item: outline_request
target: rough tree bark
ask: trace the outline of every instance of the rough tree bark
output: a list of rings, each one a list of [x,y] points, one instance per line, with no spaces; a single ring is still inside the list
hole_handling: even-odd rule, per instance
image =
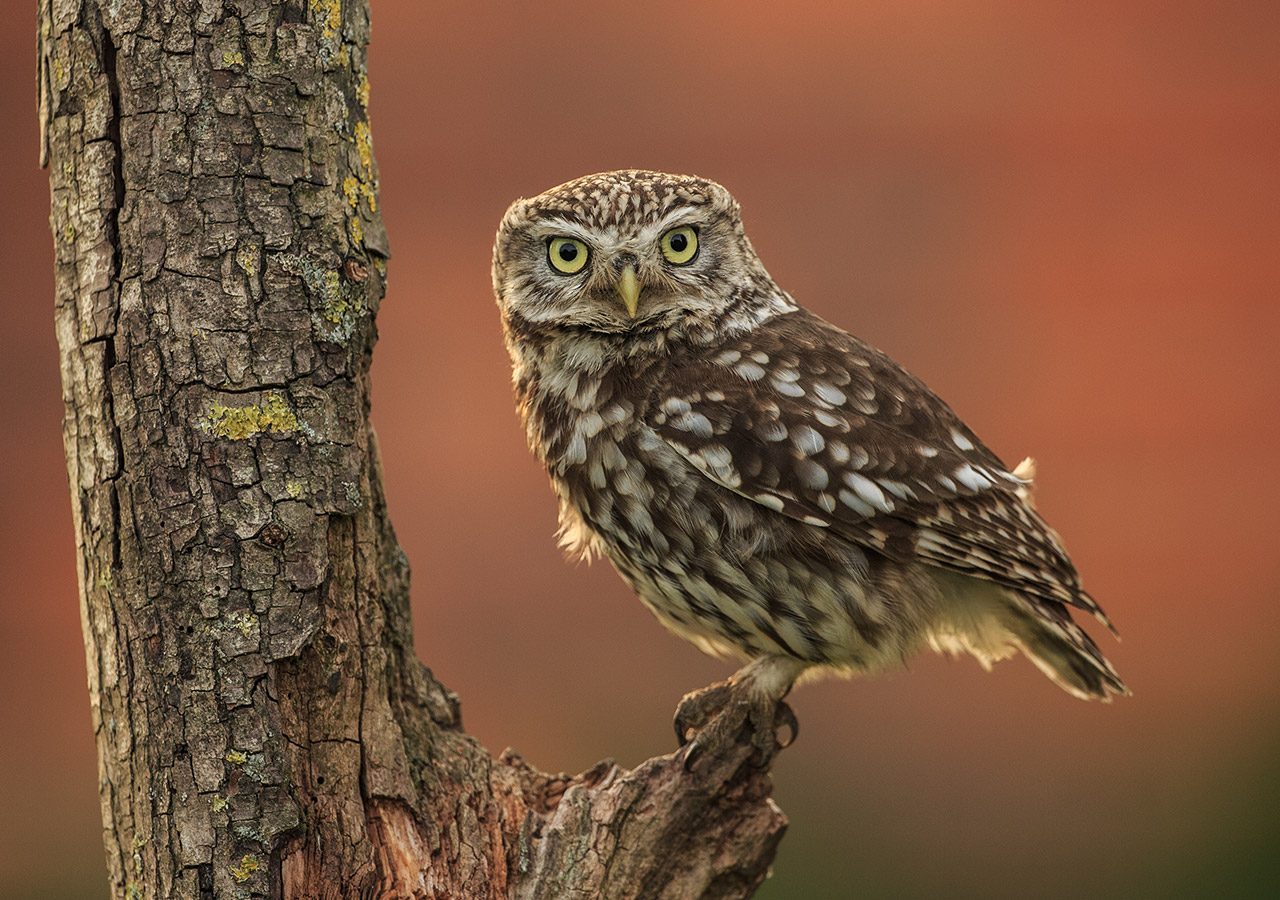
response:
[[[607,761],[576,777],[540,773],[509,752],[495,759],[461,731],[458,702],[413,655],[408,600],[409,569],[387,519],[374,437],[368,423],[370,358],[388,258],[367,115],[368,0],[39,0],[39,92],[43,161],[50,167],[56,264],[56,314],[88,677],[99,756],[101,803],[111,890],[120,897],[497,897],[745,896],[763,880],[785,823],[746,741],[686,773],[677,753],[625,771]]]

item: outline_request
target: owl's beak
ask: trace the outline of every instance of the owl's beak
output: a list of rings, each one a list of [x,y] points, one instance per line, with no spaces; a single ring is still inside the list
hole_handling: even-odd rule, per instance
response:
[[[616,285],[616,289],[624,304],[629,315],[634,318],[638,309],[638,302],[641,288],[636,275],[635,266],[628,263],[623,269]]]

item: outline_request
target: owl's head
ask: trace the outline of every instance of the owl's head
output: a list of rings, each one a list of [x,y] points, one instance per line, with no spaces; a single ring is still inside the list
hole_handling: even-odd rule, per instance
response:
[[[493,280],[499,306],[508,323],[518,319],[530,325],[616,335],[636,334],[718,322],[723,315],[781,294],[762,267],[743,230],[738,203],[722,186],[706,179],[638,170],[625,170],[585,176],[511,205],[499,228],[494,251]]]

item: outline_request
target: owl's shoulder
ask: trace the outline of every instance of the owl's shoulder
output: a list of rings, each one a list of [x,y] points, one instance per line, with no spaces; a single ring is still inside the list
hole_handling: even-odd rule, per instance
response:
[[[666,385],[674,389],[711,387],[717,396],[723,394],[729,407],[765,403],[808,416],[816,411],[829,414],[839,411],[856,431],[862,423],[912,441],[975,453],[985,462],[1003,468],[1003,463],[990,451],[954,411],[921,380],[877,348],[803,307],[771,317],[752,329],[725,336],[721,342],[675,362],[667,373]]]

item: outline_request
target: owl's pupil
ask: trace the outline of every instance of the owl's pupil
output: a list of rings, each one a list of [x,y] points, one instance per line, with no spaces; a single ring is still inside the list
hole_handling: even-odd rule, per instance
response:
[[[688,240],[686,235],[681,232],[671,236],[669,243],[672,250],[678,253],[682,252],[688,247]]]
[[[571,262],[575,260],[578,255],[578,249],[575,245],[566,243],[560,246],[558,252],[561,259],[566,262]]]

